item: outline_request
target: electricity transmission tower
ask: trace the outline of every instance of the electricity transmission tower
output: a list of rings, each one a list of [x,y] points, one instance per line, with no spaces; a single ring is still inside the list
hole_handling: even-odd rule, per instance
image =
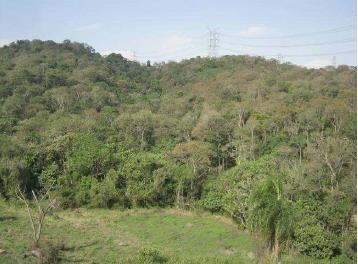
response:
[[[277,61],[277,64],[281,64],[283,61],[283,55],[282,54],[278,54],[276,57]]]
[[[337,65],[336,59],[336,56],[333,56],[332,61],[332,65],[335,69]]]
[[[283,56],[282,54],[278,54],[276,57],[277,61],[276,59],[276,88],[278,91],[279,87],[280,71],[280,67],[279,66],[283,61]]]
[[[217,53],[219,46],[218,47],[219,39],[219,33],[214,30],[215,31],[210,30],[209,33],[209,49],[208,56],[211,57],[215,57],[218,55],[218,51]]]
[[[137,56],[135,51],[132,51],[132,61],[137,61]]]

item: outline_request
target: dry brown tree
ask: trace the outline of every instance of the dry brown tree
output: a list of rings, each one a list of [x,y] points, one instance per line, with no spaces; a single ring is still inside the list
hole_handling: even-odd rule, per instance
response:
[[[37,196],[33,190],[31,192],[33,198],[32,201],[26,198],[26,196],[19,186],[17,187],[16,192],[17,197],[25,204],[26,209],[30,223],[32,231],[34,246],[39,248],[39,243],[44,223],[45,218],[56,206],[56,199],[50,197],[50,193],[53,188],[53,184],[46,189],[43,195]],[[33,202],[35,206],[31,206]]]

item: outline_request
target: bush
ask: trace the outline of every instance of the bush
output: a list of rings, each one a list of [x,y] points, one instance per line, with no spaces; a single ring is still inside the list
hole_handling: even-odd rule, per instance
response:
[[[295,204],[297,215],[297,221],[294,232],[294,239],[293,244],[296,249],[302,254],[308,255],[313,257],[322,259],[327,258],[331,258],[337,255],[340,251],[339,242],[339,238],[326,227],[326,223],[322,217],[324,208],[324,204],[318,200],[301,200]]]
[[[92,184],[90,192],[91,202],[91,206],[96,207],[106,207],[110,208],[116,202],[117,202],[119,194],[117,189],[116,188],[116,182],[118,177],[116,171],[112,169],[107,173],[107,174],[105,178],[101,181],[96,181],[96,182]]]
[[[334,257],[331,261],[330,263],[333,264],[342,264],[353,263],[357,263],[357,261],[350,258],[346,255],[339,255],[341,256]]]
[[[162,255],[162,254],[159,250],[151,248],[141,248],[138,254],[138,263],[148,264],[155,263],[167,263],[168,259],[166,256]]]
[[[208,192],[207,192],[202,200],[200,200],[200,206],[204,208],[203,209],[207,210],[213,213],[223,213],[223,197],[222,193],[213,188]]]
[[[41,247],[39,247],[33,244],[30,244],[31,253],[38,258],[41,262],[42,263],[49,263],[53,264],[60,263],[61,260],[60,253],[65,250],[65,245],[62,243],[57,244],[53,244],[48,242],[44,243]]]
[[[297,250],[302,254],[308,255],[313,257],[322,259],[325,258],[329,258],[333,257],[339,248],[338,242],[336,238],[330,233],[325,230],[323,226],[318,223],[310,223],[306,221],[301,221],[295,231],[295,239],[294,244]]]

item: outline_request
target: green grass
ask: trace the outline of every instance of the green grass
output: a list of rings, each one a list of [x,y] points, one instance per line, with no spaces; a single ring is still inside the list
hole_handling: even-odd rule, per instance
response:
[[[247,232],[239,231],[234,223],[226,218],[203,213],[196,213],[172,209],[137,209],[124,211],[103,209],[78,209],[74,210],[61,210],[47,217],[42,239],[43,244],[55,244],[64,243],[66,249],[60,252],[61,263],[127,263],[136,256],[141,248],[150,248],[157,249],[173,263],[260,263],[249,258],[255,251],[255,245],[253,239]],[[7,250],[5,254],[0,255],[0,263],[39,263],[38,259],[31,254],[29,247],[29,241],[31,241],[31,231],[26,213],[22,207],[8,205],[0,202],[0,249]],[[285,263],[327,263],[308,258],[285,256]]]
[[[69,263],[77,262],[84,263],[125,263],[127,258],[137,255],[139,249],[145,247],[155,248],[177,262],[187,263],[191,261],[198,262],[205,259],[205,262],[226,263],[249,263],[248,253],[254,251],[254,244],[249,234],[238,230],[235,225],[225,218],[217,217],[206,214],[201,215],[173,209],[148,209],[121,211],[117,210],[95,209],[60,210],[47,218],[42,240],[56,244],[62,242],[66,245],[66,250],[61,252],[62,263]],[[0,256],[0,263],[37,263],[37,258],[31,256],[28,245],[31,237],[27,216],[22,208],[1,204],[0,209],[0,249],[6,250],[6,254]]]

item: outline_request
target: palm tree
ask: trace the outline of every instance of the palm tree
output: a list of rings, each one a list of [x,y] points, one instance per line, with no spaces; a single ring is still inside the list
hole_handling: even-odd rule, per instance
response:
[[[276,263],[281,263],[281,251],[282,245],[288,241],[291,235],[293,228],[293,212],[289,202],[284,195],[281,177],[270,177],[258,184],[252,193],[250,199],[252,205],[249,217],[249,226],[252,232],[258,232],[261,236],[268,247],[268,248],[275,258]]]

